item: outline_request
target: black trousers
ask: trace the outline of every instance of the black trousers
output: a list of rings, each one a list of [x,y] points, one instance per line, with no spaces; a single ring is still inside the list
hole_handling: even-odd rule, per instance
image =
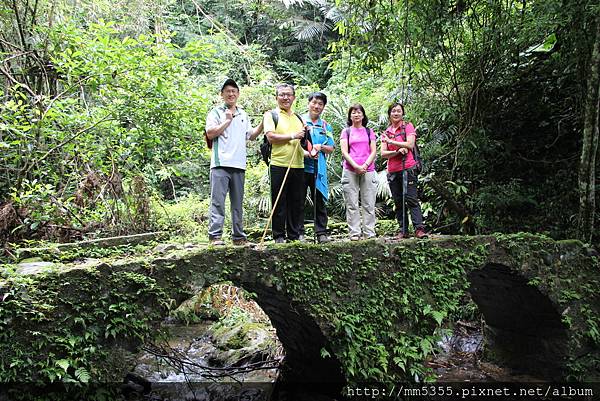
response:
[[[316,205],[315,234],[317,235],[327,234],[327,225],[328,219],[326,206],[324,198],[320,191],[317,190]],[[306,173],[305,171],[304,176],[303,198],[305,201],[306,197],[307,189],[310,188],[310,193],[311,199],[315,200],[315,177],[314,173]],[[301,233],[303,236],[305,232],[303,223],[301,229]],[[314,215],[314,204],[311,208],[311,215]]]
[[[414,229],[424,229],[423,217],[419,201],[417,197],[417,180],[418,176],[413,169],[406,170],[407,178],[407,190],[405,195],[406,205],[405,211],[410,211],[411,219]],[[402,197],[403,193],[402,176],[402,171],[398,172],[388,173],[387,178],[394,202],[395,206],[395,212],[396,218],[402,231]],[[405,213],[405,218],[406,226],[403,232],[408,233],[408,213]]]
[[[274,239],[281,238],[286,238],[290,240],[297,240],[300,234],[300,230],[303,222],[304,206],[304,168],[290,168],[285,184],[283,181],[287,168],[270,165],[271,181],[271,196],[272,206],[274,205],[281,187],[283,184],[283,190],[275,209],[272,220],[272,233]]]

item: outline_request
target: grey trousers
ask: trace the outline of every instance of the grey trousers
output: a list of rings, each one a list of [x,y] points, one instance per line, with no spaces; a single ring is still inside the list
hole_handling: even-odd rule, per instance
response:
[[[217,238],[221,238],[223,232],[223,228],[225,217],[225,199],[228,192],[229,194],[232,222],[232,240],[245,239],[246,235],[243,230],[243,201],[245,174],[245,170],[228,167],[216,167],[211,169],[210,174],[211,198],[209,213],[209,225],[208,234],[210,239]]]
[[[362,209],[362,234],[368,238],[375,237],[375,226],[376,220],[375,211],[375,207],[377,187],[377,173],[374,171],[359,175],[348,170],[344,169],[342,173],[342,180],[341,180],[346,207],[346,218],[350,237],[361,236],[361,207]]]

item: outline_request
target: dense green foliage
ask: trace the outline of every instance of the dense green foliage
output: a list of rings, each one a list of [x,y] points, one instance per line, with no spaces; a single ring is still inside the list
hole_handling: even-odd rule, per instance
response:
[[[590,60],[593,35],[582,34],[589,29],[593,32],[598,8],[596,3],[584,1],[503,2],[491,1],[458,2],[450,1],[393,3],[376,1],[367,3],[351,2],[352,13],[344,26],[345,38],[336,44],[338,63],[359,65],[361,69],[382,71],[392,94],[408,100],[410,117],[425,129],[426,153],[436,178],[451,184],[456,199],[475,215],[475,224],[479,230],[543,230],[560,237],[576,235],[575,218],[577,211],[577,161],[580,151],[583,126],[584,79],[590,71]],[[396,82],[390,82],[389,77],[397,77]]]
[[[72,7],[70,3],[20,0],[0,7],[0,40],[2,101],[0,105],[0,236],[4,239],[45,238],[64,241],[85,236],[163,229],[187,235],[202,234],[206,211],[208,155],[202,136],[205,114],[218,99],[218,84],[227,75],[243,83],[241,100],[256,123],[263,111],[274,106],[273,85],[280,80],[300,84],[296,109],[305,110],[305,93],[321,87],[331,98],[324,114],[338,133],[345,124],[347,107],[356,101],[365,104],[373,128],[379,132],[387,125],[386,105],[396,98],[407,103],[408,119],[416,124],[427,168],[422,180],[422,197],[428,226],[446,233],[539,230],[558,238],[577,236],[577,163],[580,153],[586,83],[594,37],[584,33],[593,29],[598,6],[584,0],[439,2],[275,1],[241,1],[234,8],[226,2],[207,1],[109,2],[98,1]],[[263,224],[269,208],[268,177],[253,144],[247,178],[246,214],[248,225]],[[341,155],[337,151],[328,165],[332,179],[330,213],[343,221],[344,207],[339,180]],[[379,214],[391,216],[392,208],[384,172],[379,187]],[[378,160],[378,169],[384,171],[385,161]]]
[[[91,378],[120,381],[123,373],[117,366],[127,363],[110,354],[111,348],[126,345],[126,341],[143,341],[158,334],[149,322],[166,310],[166,298],[153,279],[136,273],[122,272],[105,277],[96,270],[93,281],[85,274],[85,281],[75,275],[68,281],[54,281],[38,282],[33,279],[14,276],[5,288],[3,306],[0,310],[2,325],[20,322],[28,328],[20,332],[4,329],[0,334],[4,355],[0,374],[3,382],[51,383],[57,381],[87,383]],[[69,299],[61,299],[58,305],[56,295],[64,292],[95,293],[92,297]],[[136,303],[143,300],[149,304],[142,308]],[[106,364],[107,359],[115,363],[112,367]],[[22,347],[21,341],[26,339],[28,346]]]

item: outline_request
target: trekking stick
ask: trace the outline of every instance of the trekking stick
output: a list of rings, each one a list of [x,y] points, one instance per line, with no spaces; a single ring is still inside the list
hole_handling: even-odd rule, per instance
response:
[[[288,164],[286,172],[274,204],[271,211],[269,218],[260,241],[259,246],[263,246],[265,236],[268,229],[269,225],[271,225],[272,218],[277,205],[286,182],[291,166],[294,157],[292,156]],[[294,148],[293,154],[295,154],[299,145],[300,145],[300,140],[298,140]],[[269,169],[270,171],[270,166]]]
[[[314,243],[317,243],[317,235],[316,231],[317,227],[316,225],[317,217],[317,187],[316,187],[318,172],[318,152],[317,154],[317,158],[314,162],[314,166],[313,197],[313,219]]]
[[[405,237],[403,236],[407,233],[406,218],[406,203],[405,203],[407,187],[407,176],[405,167],[405,163],[406,155],[403,155],[402,166],[402,236]]]

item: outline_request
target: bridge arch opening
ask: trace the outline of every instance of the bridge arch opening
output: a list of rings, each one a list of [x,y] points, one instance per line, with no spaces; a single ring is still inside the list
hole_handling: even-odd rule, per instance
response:
[[[518,371],[544,378],[559,379],[564,376],[564,365],[567,355],[567,330],[556,307],[549,298],[536,287],[529,284],[527,279],[511,270],[508,266],[492,263],[488,263],[481,269],[469,273],[470,286],[469,291],[474,301],[478,306],[485,319],[486,352],[488,356]]]
[[[217,281],[204,283],[193,290],[197,294],[191,299],[178,299],[180,305],[187,303],[199,295],[213,289],[217,297],[224,294],[218,294],[218,287],[230,287],[234,292],[255,294],[252,299],[269,319],[272,326],[275,330],[278,340],[283,348],[285,356],[279,368],[279,373],[275,387],[275,393],[295,394],[299,392],[306,395],[331,396],[338,396],[346,380],[342,373],[341,364],[333,354],[325,359],[321,355],[321,350],[325,348],[329,349],[327,340],[316,321],[299,305],[295,303],[282,292],[273,287],[257,283],[238,283],[231,281],[224,283]]]
[[[281,367],[279,387],[285,391],[299,388],[321,394],[328,394],[337,395],[346,381],[343,375],[341,364],[333,354],[327,358],[321,357],[321,350],[328,347],[327,340],[315,320],[300,306],[291,301],[288,297],[274,287],[241,285],[240,287],[256,294],[255,301],[269,318],[284,349],[285,355],[284,363]]]

